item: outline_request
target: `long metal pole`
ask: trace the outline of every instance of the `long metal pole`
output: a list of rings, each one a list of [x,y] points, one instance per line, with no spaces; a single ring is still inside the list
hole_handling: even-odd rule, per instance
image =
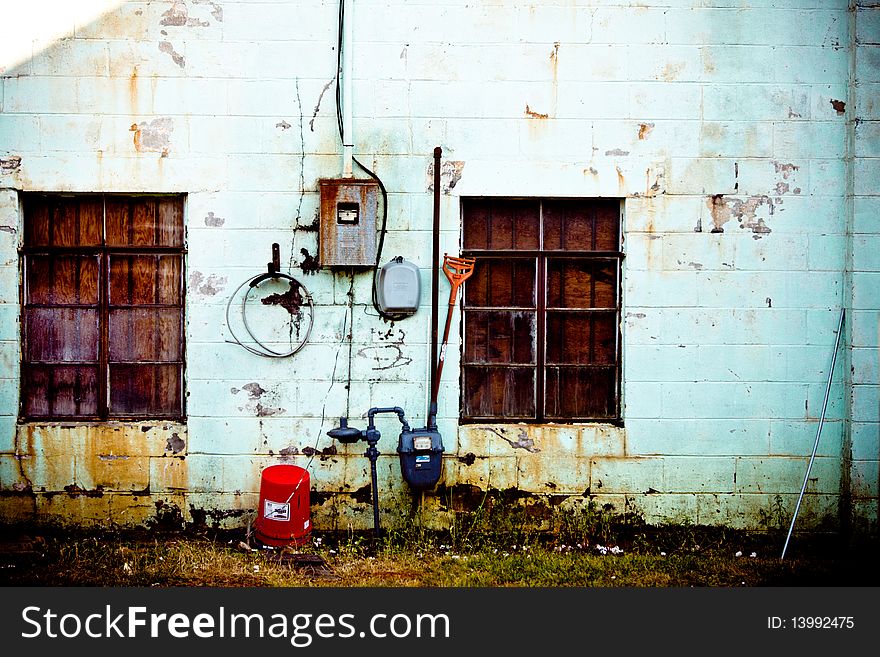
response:
[[[787,536],[780,559],[784,559],[786,552],[805,492],[809,477],[817,452],[829,400],[831,385],[842,333],[845,315],[845,309],[841,309],[836,341],[831,361],[826,388],[823,405],[814,446],[812,452],[805,475],[802,487]]]
[[[441,164],[442,148],[438,146],[434,148],[433,177],[433,234],[432,257],[432,303],[431,326],[431,354],[429,363],[431,380],[431,397],[428,408],[426,427],[431,430],[436,429],[437,399],[434,392],[437,388],[438,378],[438,344],[438,317],[440,238],[440,204]]]
[[[371,469],[372,502],[373,506],[374,532],[374,536],[377,540],[380,535],[380,524],[379,511],[376,461],[375,457],[370,459]]]

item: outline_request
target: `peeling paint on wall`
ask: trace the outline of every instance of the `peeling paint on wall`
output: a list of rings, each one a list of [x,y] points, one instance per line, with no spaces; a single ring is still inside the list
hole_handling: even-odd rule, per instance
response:
[[[204,220],[205,225],[211,227],[220,227],[224,225],[225,221],[223,217],[216,216],[213,212],[208,212],[205,217]]]
[[[723,233],[725,225],[732,219],[736,219],[741,228],[752,230],[756,240],[772,231],[763,218],[755,215],[759,208],[766,205],[770,217],[774,214],[775,206],[781,203],[781,199],[774,199],[765,195],[752,196],[744,200],[736,198],[726,198],[721,194],[711,196],[706,201],[711,214],[713,226],[711,233]]]
[[[499,437],[515,449],[522,449],[528,452],[537,453],[542,450],[536,447],[534,441],[525,429],[519,429],[516,439],[512,440],[506,436],[507,430],[503,428],[499,430],[493,429],[488,430]]]
[[[261,387],[259,383],[253,382],[243,386],[242,389],[249,393],[250,399],[259,399],[267,391]]]
[[[233,387],[230,390],[231,394],[236,395],[242,392],[246,392],[248,396],[243,405],[238,407],[238,410],[246,411],[251,413],[260,418],[269,417],[286,413],[286,409],[281,407],[271,406],[262,402],[267,400],[274,401],[275,393],[263,388],[258,382],[252,382],[245,385],[240,389]]]
[[[320,109],[321,103],[324,95],[331,85],[337,80],[334,76],[325,84],[320,93],[313,111],[313,114],[309,123],[310,129],[314,133],[314,122]]]
[[[135,149],[138,153],[145,152],[159,152],[166,156],[170,149],[170,139],[174,126],[172,117],[161,117],[147,122],[133,123],[128,130],[133,133],[133,141]]]
[[[458,183],[461,179],[465,163],[464,161],[453,161],[449,160],[441,163],[441,170],[440,174],[441,186],[441,192],[446,195],[449,195],[451,191]],[[427,187],[427,192],[433,192],[434,176],[434,166],[433,161],[428,165],[426,173]]]
[[[268,417],[285,413],[286,409],[279,407],[274,407],[266,406],[258,402],[255,407],[255,412],[258,417]]]
[[[167,26],[206,27],[210,26],[210,22],[201,20],[189,16],[189,11],[185,2],[181,1],[175,1],[171,7],[162,14],[160,25]],[[219,16],[218,20],[222,20],[222,9],[214,4],[215,12],[219,10]]]
[[[195,5],[207,5],[211,7],[211,14],[217,22],[223,22],[223,9],[221,5],[216,2],[212,0],[193,0]]]
[[[303,302],[302,296],[300,292],[300,286],[292,280],[289,284],[289,290],[281,294],[278,293],[269,295],[261,299],[262,305],[276,305],[285,308],[291,315],[298,316]]]
[[[20,168],[22,157],[15,155],[12,156],[0,157],[0,172],[7,173],[14,171]]]
[[[412,359],[404,355],[401,346],[396,344],[391,344],[382,346],[373,346],[362,348],[357,352],[357,356],[376,362],[371,368],[376,371],[387,370],[408,365],[412,362]]]
[[[168,439],[166,443],[166,450],[174,454],[179,454],[183,452],[186,446],[185,441],[181,438],[177,432],[173,432]]]
[[[777,161],[773,161],[774,169],[777,174],[782,174],[783,179],[787,180],[793,172],[798,171],[800,167],[792,163],[782,163]]]
[[[168,54],[177,66],[178,65],[182,70],[185,66],[185,57],[176,51],[170,41],[160,41],[158,47],[160,52]]]
[[[316,257],[308,252],[306,248],[301,248],[300,252],[304,259],[300,262],[300,268],[305,275],[313,274],[320,270],[320,265]]]
[[[844,115],[845,113],[846,103],[843,101],[834,99],[830,99],[830,103],[838,115]]]
[[[213,296],[221,292],[225,289],[227,282],[227,277],[213,274],[209,275],[206,279],[203,273],[199,271],[192,271],[189,277],[188,290],[204,296]]]

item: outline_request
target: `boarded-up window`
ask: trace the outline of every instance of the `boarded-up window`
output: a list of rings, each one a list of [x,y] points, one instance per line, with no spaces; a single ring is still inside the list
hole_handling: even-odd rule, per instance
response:
[[[618,420],[620,416],[620,227],[620,205],[618,200],[532,200],[475,198],[462,200],[464,255],[477,259],[474,272],[464,285],[464,329],[462,419],[472,421],[505,420],[524,421]]]
[[[21,415],[27,419],[183,418],[183,197],[175,196],[57,195],[23,194],[24,210]]]

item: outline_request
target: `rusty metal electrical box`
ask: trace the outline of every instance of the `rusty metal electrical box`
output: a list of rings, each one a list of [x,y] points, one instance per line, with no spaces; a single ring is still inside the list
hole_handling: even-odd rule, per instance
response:
[[[376,229],[378,209],[379,185],[373,180],[344,178],[340,179],[323,179],[319,181],[321,209],[320,216],[319,249],[320,264],[324,267],[371,267],[376,265]]]

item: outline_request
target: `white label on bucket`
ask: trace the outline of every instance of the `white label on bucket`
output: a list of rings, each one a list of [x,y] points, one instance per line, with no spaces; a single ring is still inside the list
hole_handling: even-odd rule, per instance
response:
[[[277,521],[290,521],[290,503],[279,503],[266,499],[264,502],[264,518]]]

